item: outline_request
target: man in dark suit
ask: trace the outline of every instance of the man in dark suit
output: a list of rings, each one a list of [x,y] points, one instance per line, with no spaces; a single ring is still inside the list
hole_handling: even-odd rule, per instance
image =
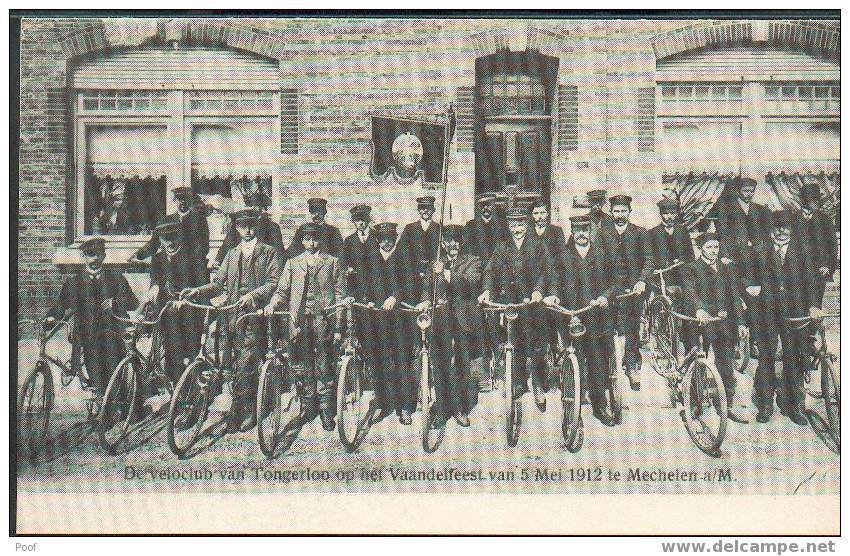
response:
[[[805,251],[810,253],[819,273],[823,279],[823,285],[826,281],[831,280],[837,266],[838,256],[838,246],[834,226],[831,218],[820,210],[821,198],[820,186],[816,183],[804,183],[801,189],[801,211],[795,224],[795,228],[792,232],[794,236],[798,238]],[[822,302],[824,292],[820,291],[817,298]]]
[[[172,221],[166,221],[159,224],[155,230],[162,247],[153,255],[150,274],[151,286],[142,301],[142,306],[153,305],[161,308],[166,302],[178,300],[180,292],[187,288],[194,288],[205,284],[208,278],[205,268],[199,266],[197,261],[183,245],[183,234],[180,224]],[[172,307],[163,317],[160,325],[165,355],[165,371],[176,384],[185,367],[184,360],[193,358],[198,353],[204,322],[204,315],[197,310],[187,307]]]
[[[255,405],[258,365],[262,359],[266,343],[265,326],[256,319],[244,321],[237,330],[236,324],[239,314],[261,308],[266,304],[274,291],[281,273],[281,255],[273,248],[256,240],[256,223],[260,214],[254,209],[245,209],[233,215],[233,220],[241,239],[240,244],[228,252],[213,282],[198,287],[184,289],[180,295],[181,299],[191,299],[196,297],[207,299],[226,294],[226,305],[238,303],[238,308],[227,312],[219,322],[225,329],[222,338],[223,367],[227,369],[233,368],[234,374],[227,376],[222,394],[213,402],[214,406],[228,412],[228,431],[232,432],[253,427],[256,422]],[[231,367],[231,358],[234,350],[236,354],[235,365]],[[248,423],[242,426],[247,415]]]
[[[411,363],[411,347],[417,335],[411,317],[390,312],[372,313],[360,313],[365,333],[358,336],[372,362],[375,396],[371,409],[373,423],[394,411],[398,414],[400,423],[410,426],[417,402],[417,377]],[[368,259],[369,264],[364,265],[364,298],[358,300],[392,311],[400,302],[413,303],[414,299],[410,295],[410,273],[406,256],[396,248],[397,228],[396,223],[382,223],[375,226],[373,233],[380,249]]]
[[[470,375],[471,361],[480,356],[480,346],[478,340],[483,334],[483,324],[482,311],[475,298],[481,290],[482,264],[478,256],[460,253],[463,239],[463,228],[458,225],[446,225],[443,231],[443,253],[439,260],[433,262],[431,270],[423,281],[419,310],[426,310],[431,305],[431,288],[436,285],[436,307],[434,312],[433,336],[435,383],[438,426],[445,422],[447,416],[453,416],[460,426],[466,427],[470,424],[468,416],[477,401],[478,385]]]
[[[617,195],[610,198],[611,211],[614,219],[613,227],[601,229],[600,236],[605,243],[605,250],[616,260],[620,289],[633,291],[636,295],[616,302],[617,333],[625,336],[625,351],[623,361],[626,375],[633,390],[640,390],[641,355],[639,348],[639,332],[643,298],[646,288],[646,282],[652,273],[653,267],[652,245],[646,229],[630,222],[632,198],[626,195]]]
[[[347,277],[347,293],[359,300],[364,298],[368,283],[369,265],[373,264],[379,249],[378,241],[370,227],[371,206],[359,203],[350,209],[351,219],[355,227],[355,232],[346,237],[343,244],[341,262]]]
[[[661,269],[669,267],[677,261],[686,264],[695,259],[693,242],[689,232],[679,221],[679,203],[674,199],[664,198],[657,203],[662,223],[649,230],[649,235],[652,248],[654,264],[654,269]],[[665,273],[665,282],[667,286],[679,287],[681,285],[680,268],[672,271]]]
[[[731,181],[728,186],[735,194],[734,198],[725,194],[709,212],[709,216],[717,216],[717,231],[721,239],[722,255],[727,255],[734,260],[742,271],[746,271],[754,254],[761,246],[770,242],[769,224],[770,220],[770,209],[752,201],[757,185],[755,179],[739,177]]]
[[[702,333],[706,341],[713,351],[715,365],[723,381],[725,389],[729,419],[745,425],[746,420],[738,415],[733,406],[736,382],[734,372],[734,351],[739,335],[744,333],[745,321],[741,293],[743,283],[734,263],[724,263],[719,258],[720,247],[719,234],[707,232],[700,235],[697,241],[700,249],[700,257],[682,268],[683,295],[687,313],[695,315],[701,325],[698,329],[690,329],[689,333],[694,334]],[[696,345],[699,338],[691,338],[687,344]],[[722,321],[710,322],[712,317],[722,317]]]
[[[495,301],[505,303],[519,303],[524,301],[541,302],[552,276],[551,259],[545,244],[528,231],[528,212],[524,209],[515,207],[506,211],[511,237],[498,244],[483,273],[483,291],[479,298],[479,302]],[[545,349],[548,332],[538,324],[538,310],[527,309],[520,312],[514,340],[515,348],[514,394],[518,398],[528,391],[528,371],[526,359],[531,356],[535,402],[541,410],[545,409]]]
[[[807,252],[801,241],[792,234],[796,219],[789,211],[776,211],[771,217],[771,243],[758,250],[747,289],[755,305],[752,321],[759,348],[759,359],[754,384],[753,400],[758,410],[757,420],[762,423],[769,421],[773,411],[774,393],[781,413],[800,426],[806,425],[803,377],[811,356],[808,326],[798,329],[787,318],[810,316],[816,320],[822,317],[820,293],[823,287],[823,278],[811,253]],[[775,358],[778,340],[782,342],[783,367],[781,379],[776,377]]]
[[[586,195],[590,205],[591,227],[591,234],[597,236],[601,228],[611,228],[614,224],[614,220],[612,216],[604,211],[604,206],[607,199],[607,192],[604,190],[590,190]]]
[[[121,328],[118,322],[107,314],[105,309],[111,306],[113,311],[119,315],[136,308],[138,302],[126,279],[121,273],[104,269],[105,251],[105,239],[97,237],[86,240],[80,246],[85,262],[84,268],[64,282],[59,297],[47,314],[45,326],[52,328],[56,321],[65,318],[67,314],[73,314],[74,323],[71,341],[75,352],[75,359],[81,355],[85,363],[87,372],[92,382],[97,400],[102,398],[111,374],[123,355],[123,347],[121,343]],[[97,335],[104,330],[112,333]]]
[[[319,242],[323,251],[328,254],[334,257],[340,257],[343,243],[343,239],[340,230],[336,227],[325,222],[327,211],[327,200],[322,198],[310,198],[308,201],[308,210],[310,214],[311,224],[318,226],[320,235]],[[292,258],[304,252],[303,239],[305,227],[308,225],[303,223],[296,231],[292,241],[287,251],[287,258]]]
[[[559,276],[561,272],[559,266],[562,260],[562,254],[566,246],[566,239],[563,229],[559,226],[551,224],[549,210],[545,201],[539,197],[530,204],[533,235],[544,243],[552,259],[552,269],[555,276]],[[558,336],[559,320],[555,314],[549,311],[539,313],[540,325],[545,327],[549,331],[548,342],[552,350],[556,350],[558,343]]]
[[[466,223],[464,233],[464,244],[468,253],[479,257],[484,265],[488,261],[499,241],[506,240],[509,236],[507,222],[503,219],[494,214],[495,195],[491,193],[482,193],[477,196],[478,212],[475,218]]]
[[[285,253],[280,226],[272,220],[266,211],[270,204],[270,198],[259,190],[245,199],[246,205],[259,211],[260,216],[257,221],[256,234],[257,240],[274,248],[284,257]],[[235,226],[231,220],[223,242],[216,256],[216,267],[220,267],[228,251],[240,243],[240,238]]]
[[[206,269],[207,265],[207,256],[209,249],[209,229],[205,205],[199,196],[191,191],[191,187],[178,187],[173,190],[173,196],[178,205],[178,212],[167,216],[170,221],[179,223],[183,232],[183,244],[190,255]],[[149,241],[143,246],[131,257],[130,262],[135,262],[152,256],[160,249],[160,243],[155,230]]]
[[[410,279],[415,286],[413,293],[416,299],[420,296],[420,288],[422,280],[428,273],[429,264],[436,258],[439,245],[440,227],[438,223],[433,222],[433,216],[435,212],[435,198],[431,196],[425,196],[417,198],[417,206],[420,217],[418,221],[407,224],[402,232],[399,242],[399,247],[409,258],[410,270],[415,273]]]
[[[573,339],[577,357],[584,363],[582,367],[585,374],[582,378],[583,390],[589,391],[594,416],[607,426],[614,426],[616,422],[612,414],[607,411],[606,393],[614,331],[613,298],[617,285],[614,260],[605,251],[603,243],[592,237],[592,219],[590,215],[571,216],[572,240],[561,254],[557,279],[551,282],[548,295],[544,302],[552,304],[562,304],[570,309],[577,309],[594,304],[597,308],[571,320],[571,326],[581,322],[586,328],[585,335]]]

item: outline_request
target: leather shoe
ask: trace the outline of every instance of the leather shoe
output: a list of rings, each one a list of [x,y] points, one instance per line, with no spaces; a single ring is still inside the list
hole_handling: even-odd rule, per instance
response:
[[[317,412],[313,404],[308,402],[302,402],[302,406],[299,415],[297,419],[298,422],[298,426],[303,426],[309,423],[314,420],[317,415]]]
[[[765,423],[769,422],[772,416],[773,412],[773,407],[771,406],[760,407],[756,416],[756,420],[760,423]]]
[[[634,391],[640,391],[640,377],[638,376],[636,371],[629,371],[627,370],[625,374],[630,384],[631,389]]]
[[[600,422],[609,427],[613,427],[615,424],[613,417],[601,411],[594,409],[593,414]]]
[[[515,400],[519,400],[524,394],[528,392],[528,387],[524,384],[514,387],[513,396]]]
[[[329,432],[334,430],[336,425],[334,417],[329,410],[322,410],[320,413],[320,418],[322,425],[325,430]]]
[[[406,410],[402,410],[400,415],[399,420],[402,425],[411,425],[412,423],[412,418],[410,412]]]
[[[545,394],[541,386],[536,383],[537,382],[532,381],[533,392],[535,403],[537,407],[540,412],[545,412],[546,408],[546,401]]]
[[[799,411],[795,411],[790,413],[789,418],[792,422],[800,426],[807,426],[808,422],[807,418]]]
[[[727,411],[727,415],[730,420],[737,423],[742,424],[747,424],[750,422],[746,418],[742,417],[736,413],[737,412],[730,407]]]
[[[470,427],[470,421],[467,415],[466,415],[461,412],[457,412],[454,416],[455,421],[462,427]]]

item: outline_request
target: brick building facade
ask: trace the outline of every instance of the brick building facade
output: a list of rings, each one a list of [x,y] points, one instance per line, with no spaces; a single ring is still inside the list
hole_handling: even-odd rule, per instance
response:
[[[242,187],[266,187],[272,199],[271,215],[282,225],[286,243],[306,214],[306,198],[320,195],[329,198],[329,221],[350,232],[347,209],[360,201],[373,204],[375,220],[409,221],[416,217],[414,198],[434,188],[420,181],[406,183],[369,177],[371,114],[439,114],[452,105],[457,115],[457,129],[449,150],[446,220],[461,223],[473,216],[476,190],[534,190],[549,200],[554,221],[562,225],[582,206],[581,193],[597,188],[634,195],[636,220],[653,225],[662,188],[697,184],[701,203],[714,201],[725,176],[741,173],[757,178],[763,203],[792,205],[799,180],[816,179],[835,189],[839,170],[840,26],[829,21],[703,21],[306,19],[24,19],[21,30],[19,234],[19,302],[22,314],[41,312],[57,292],[63,275],[81,261],[76,247],[88,234],[107,234],[109,264],[120,265],[142,243],[156,214],[174,211],[168,189],[191,184],[215,210],[210,218],[214,248],[220,242],[223,213],[238,205]]]

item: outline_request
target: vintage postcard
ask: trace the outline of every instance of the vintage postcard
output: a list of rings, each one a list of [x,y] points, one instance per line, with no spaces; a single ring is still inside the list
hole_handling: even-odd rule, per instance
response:
[[[13,534],[760,534],[835,535],[840,531],[840,12],[625,14],[604,19],[590,13],[438,13],[311,16],[176,13],[111,15],[55,12],[11,14],[19,77],[13,86],[13,181],[16,189],[17,372],[10,373],[15,487]]]

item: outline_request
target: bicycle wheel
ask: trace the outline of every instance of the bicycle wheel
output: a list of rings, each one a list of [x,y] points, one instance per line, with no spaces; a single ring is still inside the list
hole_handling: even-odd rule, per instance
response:
[[[568,353],[563,359],[561,366],[560,379],[561,396],[563,409],[562,418],[562,432],[565,444],[568,449],[573,446],[576,439],[581,421],[581,368],[578,359],[574,353]]]
[[[680,412],[689,435],[696,446],[705,453],[714,457],[720,457],[720,447],[724,439],[727,425],[727,401],[723,381],[714,365],[705,360],[699,359],[691,364],[682,381],[684,409]]]
[[[445,422],[437,424],[437,419],[435,403],[436,398],[433,383],[433,371],[430,360],[430,355],[426,350],[422,350],[417,359],[420,379],[419,390],[422,417],[421,438],[423,450],[427,453],[432,453],[436,451],[442,441],[445,429]]]
[[[299,416],[301,407],[300,401],[294,381],[290,380],[288,365],[279,359],[269,359],[263,363],[259,377],[256,409],[258,440],[262,452],[269,460],[277,456],[276,452],[281,440],[281,433]]]
[[[358,352],[348,355],[343,355],[339,364],[340,371],[337,386],[337,410],[339,439],[348,453],[356,451],[366,436],[369,426],[369,404],[364,401],[364,390],[367,385],[367,364]]]
[[[650,298],[648,295],[644,300],[640,317],[639,340],[639,345],[644,346],[649,343],[651,336],[651,331]]]
[[[735,367],[738,372],[744,374],[749,364],[751,358],[750,335],[749,329],[747,329],[744,335],[738,339],[738,342],[735,351]]]
[[[19,430],[18,447],[28,451],[31,457],[35,457],[44,451],[49,442],[49,428],[50,416],[54,402],[54,388],[51,370],[48,364],[44,360],[39,360],[22,385],[18,399]]]
[[[508,446],[515,447],[519,439],[522,415],[521,401],[514,396],[513,370],[513,349],[505,349],[503,353],[504,363],[504,400],[505,422],[506,438]]]
[[[205,360],[197,360],[188,366],[179,379],[169,406],[168,429],[168,440],[171,451],[179,457],[183,457],[196,440],[206,420],[211,399],[211,389],[207,381],[212,368]]]
[[[124,358],[116,367],[109,381],[103,400],[102,408],[98,421],[98,438],[100,446],[109,453],[114,455],[118,445],[126,436],[137,409],[137,385],[142,363],[134,356],[130,355]]]
[[[622,397],[621,386],[618,374],[617,358],[616,349],[612,349],[611,355],[609,359],[609,371],[606,392],[605,390],[606,405],[606,409],[614,424],[619,424],[622,422]]]
[[[835,368],[831,354],[824,353],[820,359],[821,369],[821,381],[822,395],[824,402],[831,435],[835,441],[838,448],[840,448],[840,412],[841,410],[840,389]]]
[[[651,332],[649,337],[650,353],[653,363],[653,369],[661,376],[668,379],[675,374],[677,367],[677,346],[678,340],[676,322],[670,311],[670,302],[662,296],[654,299],[650,307],[650,328]]]

